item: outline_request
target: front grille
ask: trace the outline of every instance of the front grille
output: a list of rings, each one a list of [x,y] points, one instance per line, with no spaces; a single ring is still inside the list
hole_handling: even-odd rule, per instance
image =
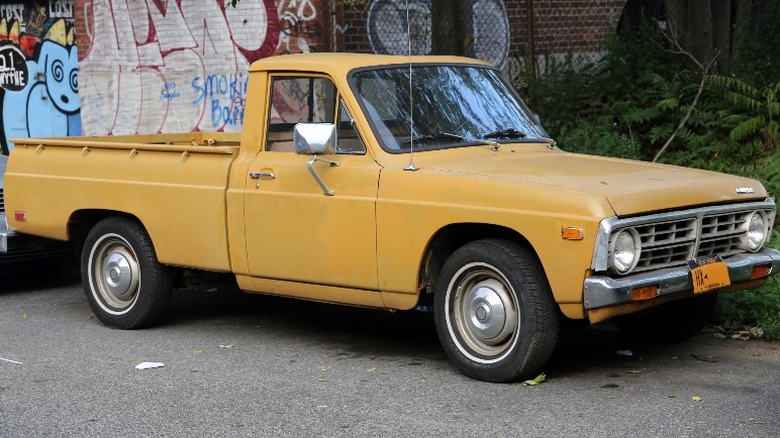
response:
[[[727,208],[720,208],[716,213],[703,209],[656,216],[661,219],[644,221],[640,217],[625,224],[637,231],[641,244],[641,253],[636,268],[631,272],[638,272],[683,265],[689,260],[696,257],[718,255],[723,258],[746,251],[743,244],[751,214],[758,210],[764,211],[767,219],[767,233],[771,229],[775,213],[774,209],[762,205],[760,209],[747,209],[743,203],[742,209],[734,208],[732,212]],[[612,231],[610,240],[615,237],[624,226],[617,226]]]
[[[696,237],[696,218],[686,218],[679,220],[641,225],[635,228],[640,238],[642,251],[636,270],[642,270],[684,262],[691,258],[692,250]]]
[[[3,189],[1,187],[0,190],[0,213],[4,213],[5,212],[4,199]]]

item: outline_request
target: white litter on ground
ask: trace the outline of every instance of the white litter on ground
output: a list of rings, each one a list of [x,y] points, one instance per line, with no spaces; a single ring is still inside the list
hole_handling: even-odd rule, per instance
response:
[[[135,366],[135,369],[140,370],[151,369],[160,368],[164,366],[164,363],[158,362],[143,362]]]

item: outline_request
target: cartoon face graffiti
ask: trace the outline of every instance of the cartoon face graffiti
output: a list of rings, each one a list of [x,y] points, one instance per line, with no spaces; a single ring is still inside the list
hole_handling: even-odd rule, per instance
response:
[[[78,93],[78,68],[77,49],[75,45],[64,46],[58,42],[46,40],[41,43],[37,59],[27,60],[28,75],[29,79],[26,85],[19,91],[4,90],[2,105],[2,115],[4,144],[0,144],[4,153],[8,153],[13,147],[13,143],[9,140],[15,137],[43,137],[77,135],[81,135],[80,101]]]
[[[69,49],[57,43],[50,41],[45,41],[42,45],[38,63],[43,66],[46,90],[54,106],[61,112],[69,115],[78,112],[80,108],[80,104],[78,96],[78,64],[76,47],[72,45]]]

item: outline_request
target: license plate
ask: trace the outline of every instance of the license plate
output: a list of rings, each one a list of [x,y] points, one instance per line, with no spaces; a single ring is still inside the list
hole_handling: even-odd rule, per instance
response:
[[[696,294],[728,286],[731,284],[727,265],[722,260],[718,255],[713,256],[699,257],[688,262],[693,282],[694,292]]]

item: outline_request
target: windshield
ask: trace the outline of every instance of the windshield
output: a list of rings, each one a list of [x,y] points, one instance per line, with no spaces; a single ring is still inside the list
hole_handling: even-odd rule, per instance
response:
[[[410,111],[410,83],[408,66],[358,71],[351,76],[351,85],[382,147],[389,152],[408,152],[413,141],[415,150],[429,150],[480,144],[494,144],[504,142],[548,141],[546,133],[514,91],[502,78],[499,72],[490,68],[479,66],[456,65],[414,66],[412,74],[412,111]]]

